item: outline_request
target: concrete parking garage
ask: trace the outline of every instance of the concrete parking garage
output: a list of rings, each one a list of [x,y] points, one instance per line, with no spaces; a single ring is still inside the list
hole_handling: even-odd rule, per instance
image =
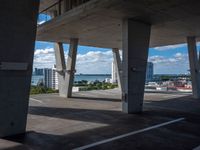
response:
[[[1,149],[7,149],[11,150],[20,149],[54,150],[57,149],[62,150],[79,148],[82,149],[125,149],[160,149],[167,150],[171,149],[178,150],[192,150],[200,144],[200,133],[199,129],[200,123],[200,108],[199,101],[192,98],[191,94],[171,93],[145,93],[144,109],[143,113],[131,115],[121,112],[121,102],[118,88],[113,90],[80,92],[73,94],[73,97],[67,100],[58,96],[57,94],[39,95],[31,96],[29,110],[27,128],[27,132],[24,134],[7,138],[0,142]],[[124,135],[125,137],[118,138],[107,142],[109,139]],[[106,143],[101,144],[97,143],[102,141]],[[89,146],[89,148],[85,148],[82,146]],[[133,133],[133,134],[126,136],[126,134]],[[95,144],[91,148],[90,144]],[[2,147],[2,142],[4,143]]]

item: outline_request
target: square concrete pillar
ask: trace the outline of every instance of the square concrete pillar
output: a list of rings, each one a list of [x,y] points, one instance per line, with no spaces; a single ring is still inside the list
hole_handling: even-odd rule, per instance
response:
[[[122,65],[123,71],[122,80],[123,84],[122,101],[122,108],[123,112],[130,113],[138,113],[142,111],[143,104],[144,90],[145,82],[146,70],[148,54],[150,35],[151,25],[146,23],[140,22],[129,19],[123,21],[123,46],[122,44],[123,50],[123,56]]]
[[[8,136],[25,132],[28,108],[30,87],[31,81],[33,59],[35,39],[36,35],[37,21],[37,17],[39,4],[39,0],[1,0],[0,11],[0,16],[1,20],[0,27],[0,87],[0,137]]]
[[[199,60],[197,55],[196,38],[194,37],[187,37],[188,51],[190,67],[190,71],[191,75],[192,83],[193,97],[197,99],[199,99],[200,97],[200,67]]]

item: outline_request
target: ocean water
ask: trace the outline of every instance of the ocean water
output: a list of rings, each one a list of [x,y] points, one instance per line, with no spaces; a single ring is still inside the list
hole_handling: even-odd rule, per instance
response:
[[[82,80],[93,81],[97,80],[101,82],[105,80],[107,78],[111,78],[111,75],[75,75],[75,77],[74,81],[81,81]]]
[[[102,75],[89,75],[83,74],[85,75],[75,75],[74,81],[80,81],[82,80],[93,81],[97,80],[101,82],[105,80],[107,78],[111,78],[111,75],[106,75],[108,74]],[[38,75],[33,75],[32,78],[31,85],[38,85],[36,84],[40,81],[44,81],[44,76]]]

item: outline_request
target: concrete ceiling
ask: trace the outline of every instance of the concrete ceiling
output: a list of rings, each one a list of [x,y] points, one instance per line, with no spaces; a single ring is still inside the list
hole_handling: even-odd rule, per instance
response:
[[[152,24],[151,36],[150,43],[150,47],[169,45],[183,43],[186,41],[186,36],[196,36],[199,41],[200,33],[200,0],[91,0],[91,1],[65,13],[58,17],[39,26],[37,32],[37,40],[43,41],[60,42],[68,43],[70,38],[79,38],[81,46],[82,45],[111,48],[122,48],[122,21],[127,18],[131,18],[137,20],[143,21]],[[41,1],[44,5],[45,1],[45,0]],[[52,0],[46,0],[48,1],[54,1]]]

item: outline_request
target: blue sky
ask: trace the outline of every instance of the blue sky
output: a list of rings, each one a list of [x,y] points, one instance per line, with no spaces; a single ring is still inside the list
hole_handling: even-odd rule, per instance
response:
[[[185,44],[181,44],[177,45],[173,45],[161,47],[151,48],[149,51],[149,61],[152,61],[154,64],[154,72],[157,74],[187,74],[189,69],[189,63],[188,58],[187,45]]]
[[[174,45],[162,47],[150,48],[149,51],[149,55],[148,60],[154,63],[154,73],[157,74],[186,74],[188,73],[189,65],[188,59],[187,48],[186,44],[181,44],[177,45]],[[90,74],[95,73],[111,73],[112,53],[111,49],[98,48],[94,47],[80,46],[79,45],[78,50],[77,62],[76,67],[77,73],[86,73]],[[34,67],[52,67],[55,63],[54,48],[53,50],[54,45],[53,43],[41,42],[36,42],[35,50]],[[67,55],[69,46],[65,43],[64,47],[66,59],[67,59]],[[198,50],[199,48],[199,43],[198,45]]]

